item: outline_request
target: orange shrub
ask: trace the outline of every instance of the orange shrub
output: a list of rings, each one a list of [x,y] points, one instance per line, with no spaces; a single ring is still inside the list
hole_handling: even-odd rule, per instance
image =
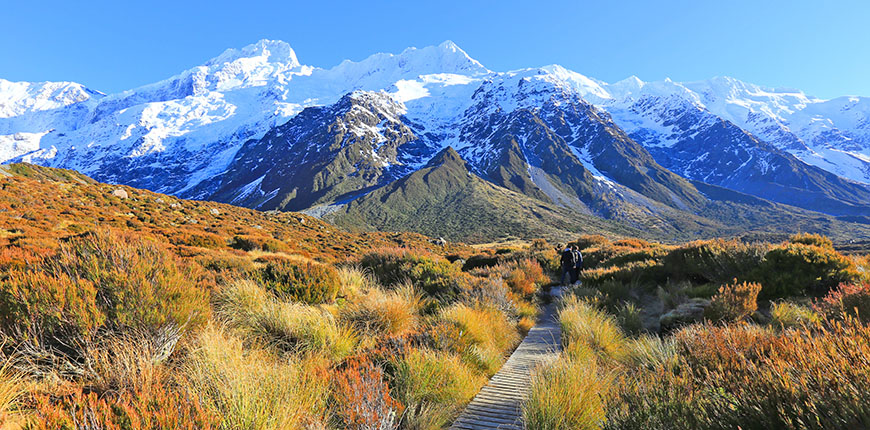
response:
[[[257,275],[259,283],[276,294],[297,301],[312,304],[324,303],[334,301],[341,286],[339,275],[334,267],[314,262],[301,263],[284,259],[269,262]]]
[[[535,261],[530,259],[526,259],[518,261],[505,279],[508,285],[514,292],[528,297],[536,293],[538,289],[538,284],[548,279],[544,275],[543,270],[539,264]]]
[[[196,266],[182,263],[168,251],[155,243],[130,234],[122,234],[109,231],[101,231],[77,237],[62,245],[56,257],[46,261],[44,270],[51,276],[60,277],[67,275],[79,281],[91,282],[97,290],[97,304],[105,312],[108,322],[118,326],[137,326],[160,327],[170,322],[180,326],[189,323],[197,324],[207,319],[210,312],[207,292],[197,286],[198,275]]]
[[[41,271],[16,272],[9,273],[0,283],[0,326],[3,332],[24,337],[39,342],[45,339],[70,336],[74,337],[87,336],[105,321],[105,314],[98,306],[97,289],[93,283],[85,279],[73,279],[63,273],[53,276]]]
[[[870,322],[870,282],[861,282],[840,284],[837,288],[831,291],[824,297],[814,305],[816,311],[830,318],[838,319],[842,319],[850,315],[859,318],[865,322]]]
[[[69,392],[60,396],[43,394],[35,396],[32,402],[32,420],[27,428],[34,430],[76,429],[87,423],[84,428],[96,428],[110,430],[205,430],[218,428],[220,420],[201,406],[198,400],[187,395],[177,388],[161,385],[105,396],[99,396],[94,392],[86,392],[80,387],[74,388]]]
[[[333,378],[332,395],[336,413],[346,429],[393,429],[404,407],[390,396],[390,390],[381,368],[364,359],[350,361],[345,368],[337,372]]]
[[[757,310],[757,298],[762,288],[760,284],[747,282],[738,283],[736,279],[732,282],[721,286],[716,294],[712,298],[709,306],[705,310],[705,315],[710,319],[716,321],[724,320],[733,321],[742,320]]]

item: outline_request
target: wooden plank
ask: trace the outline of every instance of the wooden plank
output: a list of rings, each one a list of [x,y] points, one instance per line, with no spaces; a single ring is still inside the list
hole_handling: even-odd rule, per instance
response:
[[[555,302],[546,306],[537,325],[533,327],[502,367],[479,392],[449,428],[459,430],[485,430],[492,429],[523,430],[521,405],[531,385],[531,373],[537,366],[557,358],[561,346],[560,342],[561,336],[560,326],[556,320],[556,306]],[[558,295],[558,289],[554,292]]]

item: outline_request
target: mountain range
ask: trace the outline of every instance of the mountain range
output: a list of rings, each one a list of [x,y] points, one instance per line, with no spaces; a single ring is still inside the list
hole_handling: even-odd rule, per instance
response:
[[[301,64],[288,43],[265,40],[240,49],[230,49],[208,62],[160,82],[116,94],[105,94],[71,82],[27,83],[0,80],[0,161],[29,163],[77,170],[103,182],[119,183],[187,198],[214,200],[262,210],[303,211],[353,229],[411,230],[458,239],[488,240],[514,233],[526,237],[591,231],[679,238],[759,231],[787,232],[797,229],[864,237],[870,218],[870,97],[850,97],[822,100],[792,89],[770,89],[726,77],[691,83],[645,82],[633,77],[609,85],[556,65],[508,72],[492,72],[451,42],[394,54],[376,54],[360,62],[345,61],[329,70]]]

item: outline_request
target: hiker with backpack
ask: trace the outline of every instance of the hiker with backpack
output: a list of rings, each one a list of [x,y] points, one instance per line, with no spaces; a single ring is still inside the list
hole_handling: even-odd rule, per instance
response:
[[[583,258],[578,246],[575,245],[571,247],[574,258],[574,264],[572,272],[572,283],[576,283],[579,279],[580,272],[582,271],[583,262]]]
[[[561,275],[559,281],[560,284],[567,285],[574,282],[574,272],[576,264],[575,255],[570,246],[566,246],[564,250],[561,253]],[[568,283],[565,282],[566,275],[568,278]]]

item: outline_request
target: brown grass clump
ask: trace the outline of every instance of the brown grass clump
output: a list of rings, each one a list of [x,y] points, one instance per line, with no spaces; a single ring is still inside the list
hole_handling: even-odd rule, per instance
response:
[[[369,288],[367,292],[361,295],[352,303],[343,308],[340,313],[343,320],[350,322],[358,331],[377,336],[399,336],[414,331],[419,325],[419,313],[423,307],[426,299],[409,284],[390,291],[384,291],[378,288]]]

